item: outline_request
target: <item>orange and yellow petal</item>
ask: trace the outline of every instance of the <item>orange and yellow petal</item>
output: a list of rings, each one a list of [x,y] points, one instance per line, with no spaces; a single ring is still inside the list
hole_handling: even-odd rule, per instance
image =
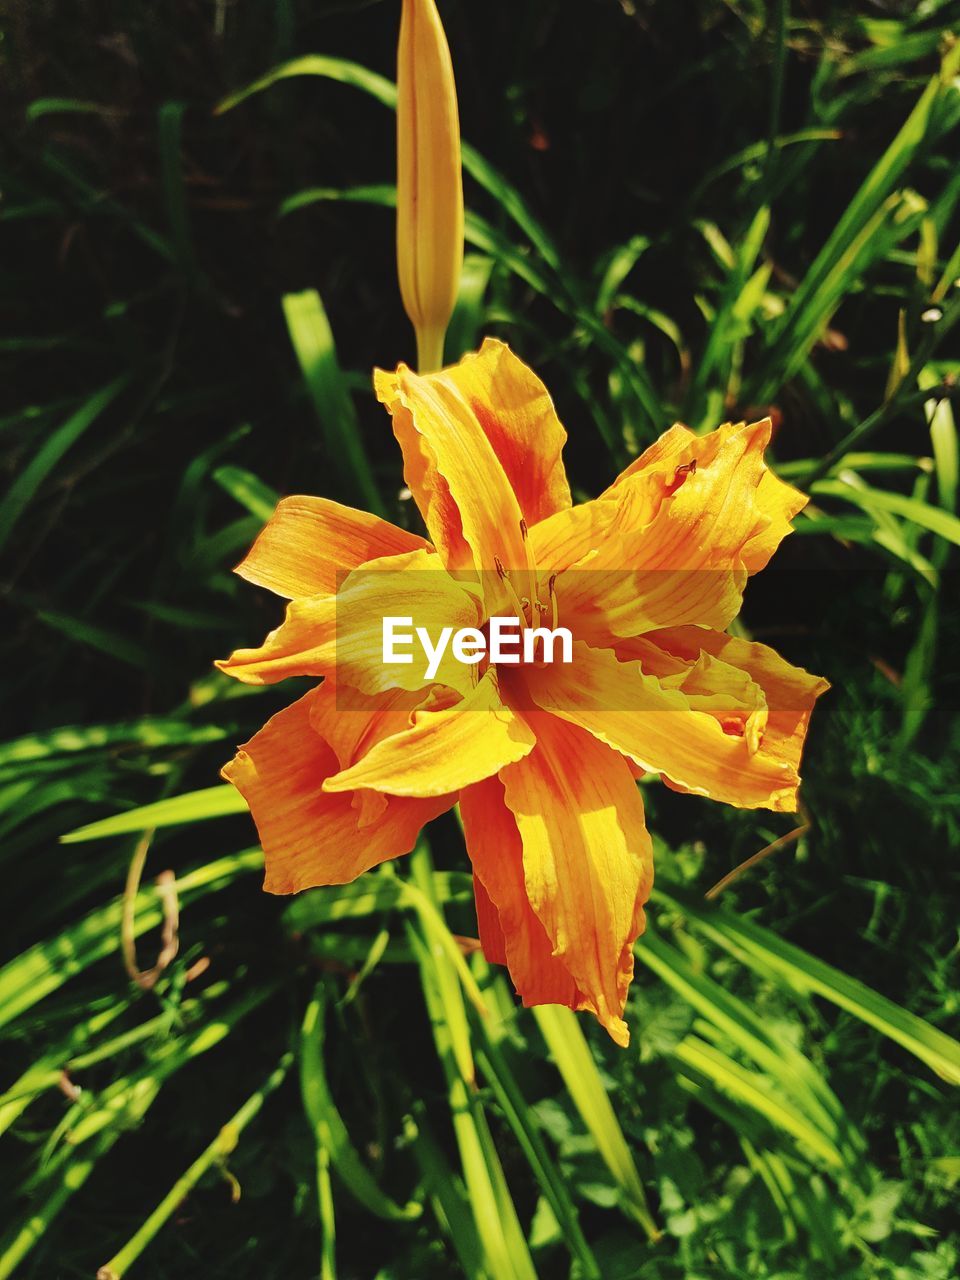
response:
[[[644,674],[639,661],[619,661],[612,650],[596,650],[575,642],[572,664],[530,669],[524,676],[529,696],[537,706],[583,728],[608,745],[628,756],[643,769],[657,771],[681,789],[740,807],[795,812],[799,780],[795,762],[764,746],[766,739],[726,732],[719,719],[707,711],[697,709],[681,689],[666,687],[654,676]]]
[[[706,658],[715,670],[736,671],[762,693],[765,712],[761,747],[766,756],[783,761],[794,771],[798,770],[807,730],[816,700],[831,687],[827,680],[792,665],[770,647],[700,627],[682,627],[655,632],[617,646],[618,657],[639,660],[645,671],[652,674],[680,672],[681,688],[687,693],[689,680],[702,682]]]
[[[337,772],[349,768],[377,743],[410,727],[414,712],[431,698],[432,690],[392,690],[364,697],[358,690],[348,688],[328,676],[317,690],[310,709],[311,726],[331,747],[337,759]],[[382,793],[364,788],[352,792],[352,804],[358,812],[358,825],[362,829],[381,816],[388,804],[388,797]]]
[[[427,659],[416,641],[404,651],[414,659],[408,666],[384,663],[384,617],[410,618],[406,631],[422,626],[435,645],[444,626],[457,630],[478,625],[481,613],[477,597],[443,570],[435,554],[422,549],[369,562],[348,574],[337,594],[293,600],[287,608],[285,620],[258,648],[237,650],[229,659],[216,663],[222,671],[246,683],[263,685],[293,676],[321,676],[335,673],[344,684],[368,694],[395,688],[415,691],[432,683],[445,684],[466,694],[475,686],[475,669],[458,662],[448,645],[435,676],[427,679]]]
[[[593,645],[603,645],[659,627],[698,624],[723,630],[738,613],[748,575],[764,565],[790,527],[789,522],[805,499],[769,472],[762,458],[770,437],[770,422],[752,424],[727,425],[701,438],[675,426],[626,470],[596,504],[594,544],[579,562],[567,562],[556,584],[562,614],[575,617],[577,634]],[[580,516],[580,532],[590,535],[586,516]],[[543,534],[535,543],[539,559]],[[552,518],[558,527],[564,517]]]
[[[529,529],[554,513],[571,507],[570,491],[561,455],[567,437],[545,385],[502,341],[486,337],[479,352],[466,355],[459,363],[444,370],[443,376],[469,406],[491,446],[516,497],[522,515]]]
[[[337,589],[339,576],[372,559],[428,548],[425,541],[376,516],[323,498],[308,496],[291,496],[281,501],[236,571],[241,576],[288,599],[333,593]]]
[[[473,867],[480,941],[488,962],[506,964],[517,992],[525,1007],[554,1003],[580,1008],[583,998],[563,960],[553,955],[553,945],[528,899],[524,873],[523,846],[515,816],[505,804],[503,783],[494,776],[461,791],[460,806],[466,846]]]
[[[393,375],[378,370],[374,378],[378,397],[388,408],[404,457],[404,476],[422,514],[432,540],[448,569],[489,571],[483,579],[488,612],[504,612],[509,598],[494,572],[498,565],[518,575],[522,595],[533,595],[532,567],[523,512],[506,472],[471,403],[449,369],[421,377],[401,364]]]
[[[422,826],[454,804],[452,795],[424,800],[391,797],[379,818],[361,830],[349,795],[325,793],[323,783],[338,767],[334,749],[311,727],[311,711],[319,692],[315,690],[273,717],[236,755],[222,772],[246,799],[259,833],[266,860],[265,890],[275,893],[290,893],[314,886],[347,883],[365,871],[389,859],[410,851]]]
[[[503,766],[518,760],[530,752],[536,740],[526,723],[501,701],[495,671],[489,669],[468,697],[437,710],[423,709],[415,711],[412,726],[377,742],[353,766],[326,780],[326,791],[345,791],[360,787],[396,795],[431,796],[458,790],[493,775]]]
[[[602,497],[613,497],[624,482],[636,477],[658,474],[668,484],[676,480],[676,469],[696,464],[698,471],[713,464],[719,447],[733,434],[744,431],[752,434],[757,448],[763,452],[769,443],[772,430],[771,419],[765,419],[753,424],[725,424],[713,432],[699,437],[679,424],[672,427],[620,474]],[[754,498],[755,524],[742,548],[743,564],[752,575],[764,567],[782,540],[791,530],[791,520],[808,502],[807,496],[781,480],[764,464],[761,468]]]
[[[554,716],[526,712],[538,742],[528,756],[500,771],[506,803],[516,820],[522,842],[524,880],[527,896],[551,943],[553,955],[563,963],[580,993],[577,1007],[591,1010],[617,1043],[626,1046],[630,1036],[622,1015],[633,972],[632,944],[644,927],[643,907],[652,886],[652,847],[645,825],[641,796],[633,777],[623,760],[589,733]]]
[[[498,912],[478,876],[474,872],[473,879],[475,905],[480,946],[488,963],[506,965],[507,961],[505,939],[500,923]]]

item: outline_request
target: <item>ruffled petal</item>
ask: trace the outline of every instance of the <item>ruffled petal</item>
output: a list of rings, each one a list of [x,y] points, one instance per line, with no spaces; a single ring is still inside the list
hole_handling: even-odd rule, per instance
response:
[[[332,792],[364,787],[396,795],[431,796],[457,790],[495,774],[502,766],[520,759],[532,749],[535,739],[527,724],[500,700],[495,670],[489,669],[469,696],[439,710],[422,709],[414,713],[412,727],[384,738],[363,755],[356,764],[324,782],[325,790]]]
[[[675,425],[619,475],[603,497],[612,497],[624,482],[641,475],[673,470],[675,476],[677,467],[688,467],[695,461],[699,470],[712,464],[719,448],[734,432],[755,432],[756,447],[763,451],[769,443],[772,427],[770,418],[753,424],[727,424],[704,436],[697,436],[681,425]],[[764,567],[782,540],[791,530],[791,520],[807,504],[808,496],[779,479],[764,463],[760,470],[760,478],[753,499],[756,519],[752,530],[742,548],[742,560],[749,573],[754,574]]]
[[[292,496],[282,500],[247,554],[235,571],[249,581],[287,598],[332,594],[338,587],[338,575],[373,559],[428,548],[425,540],[373,515],[320,497]]]
[[[442,371],[447,382],[456,388],[471,409],[501,465],[529,529],[558,510],[571,508],[571,495],[561,457],[567,435],[556,414],[551,397],[541,380],[501,341],[487,337],[479,352],[465,356],[459,363]]]
[[[393,375],[378,370],[374,377],[377,395],[391,413],[395,433],[404,454],[404,477],[422,513],[432,540],[448,569],[486,571],[482,578],[489,613],[503,613],[511,599],[494,570],[499,566],[516,575],[520,594],[532,598],[534,583],[523,512],[506,471],[453,369],[420,377],[401,364]]]
[[[507,965],[505,941],[497,910],[478,876],[474,873],[473,882],[478,931],[481,948],[488,963]]]
[[[290,893],[314,886],[346,883],[386,860],[410,851],[422,826],[454,804],[455,796],[418,800],[392,797],[377,820],[360,829],[350,795],[326,794],[322,782],[338,769],[335,751],[311,725],[311,712],[320,691],[315,690],[273,717],[236,755],[221,773],[244,795],[257,827],[266,858],[265,890],[275,893]]]
[[[657,771],[682,789],[745,808],[763,808],[795,812],[799,779],[795,763],[764,747],[765,737],[755,744],[740,734],[726,732],[716,715],[696,708],[680,689],[666,687],[654,676],[644,674],[638,661],[618,661],[615,653],[574,643],[572,664],[528,669],[523,672],[528,693],[535,705],[583,728],[645,769]]]
[[[358,690],[338,686],[332,677],[327,677],[317,691],[310,710],[311,725],[331,747],[337,759],[338,771],[348,769],[378,742],[411,726],[414,712],[430,700],[433,691],[392,690],[364,697]],[[378,818],[387,808],[388,798],[379,792],[363,788],[352,792],[351,802],[358,813],[358,824],[362,829]]]
[[[524,874],[523,847],[515,815],[505,805],[503,784],[495,776],[462,790],[459,800],[466,846],[474,869],[475,891],[481,944],[488,962],[506,964],[517,992],[525,1007],[553,1002],[574,1009],[581,1008],[584,1000],[563,960],[553,955],[553,947],[528,898]]]
[[[475,669],[456,660],[449,645],[434,676],[428,680],[426,657],[416,641],[406,651],[414,660],[408,665],[384,664],[384,617],[411,618],[409,629],[422,626],[435,644],[444,626],[457,630],[478,625],[481,613],[477,597],[443,570],[435,553],[419,550],[366,563],[349,574],[337,594],[297,599],[289,604],[283,624],[269,635],[260,648],[242,649],[216,664],[222,671],[248,684],[265,685],[292,676],[336,675],[343,684],[369,694],[390,689],[418,690],[434,682],[469,694],[475,684]]]
[[[761,749],[766,757],[784,762],[792,771],[798,770],[808,726],[815,702],[830,686],[827,680],[792,665],[768,646],[699,627],[683,627],[653,632],[617,646],[617,656],[624,660],[638,660],[647,674],[672,677],[695,706],[695,693],[706,688],[716,695],[721,691],[715,682],[711,688],[707,672],[733,671],[761,693],[765,710],[761,732]],[[732,683],[727,675],[728,690]]]
[[[591,1010],[617,1043],[626,1046],[630,1036],[622,1015],[633,972],[632,944],[644,927],[643,907],[652,886],[652,850],[639,791],[624,761],[589,734],[552,716],[526,712],[538,741],[526,758],[501,770],[506,804],[516,819],[522,842],[525,893],[548,937],[554,955],[569,972],[580,994],[576,1007]]]
[[[770,437],[770,420],[750,425],[727,425],[701,438],[681,427],[672,428],[621,475],[587,514],[567,520],[568,542],[577,533],[584,556],[571,562],[566,544],[556,587],[561,614],[574,620],[575,634],[594,646],[604,646],[658,627],[696,624],[723,630],[739,611],[748,575],[764,565],[789,529],[789,521],[806,499],[767,471],[762,455]],[[545,535],[538,530],[535,545],[539,561],[547,566]],[[557,527],[551,542],[557,547],[563,515],[546,522]]]

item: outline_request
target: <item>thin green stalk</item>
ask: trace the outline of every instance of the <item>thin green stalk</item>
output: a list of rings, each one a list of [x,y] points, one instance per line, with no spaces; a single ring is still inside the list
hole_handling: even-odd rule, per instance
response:
[[[293,1054],[287,1053],[261,1087],[243,1105],[223,1127],[203,1152],[174,1184],[160,1203],[126,1244],[105,1264],[97,1271],[97,1280],[120,1280],[153,1240],[169,1219],[212,1166],[225,1161],[236,1148],[243,1131],[259,1113],[267,1097],[281,1085],[293,1061]]]
[[[786,50],[786,33],[788,17],[788,0],[775,0],[773,7],[773,38],[774,46],[771,85],[771,92],[767,147],[764,165],[764,189],[769,192],[775,173],[776,161],[779,149],[777,142],[780,131],[785,74]]]
[[[585,1124],[592,1135],[601,1156],[620,1188],[622,1205],[627,1213],[643,1228],[651,1242],[659,1240],[661,1233],[650,1211],[640,1177],[588,1044],[575,1015],[565,1008],[547,1005],[535,1007],[534,1013],[553,1060]]]

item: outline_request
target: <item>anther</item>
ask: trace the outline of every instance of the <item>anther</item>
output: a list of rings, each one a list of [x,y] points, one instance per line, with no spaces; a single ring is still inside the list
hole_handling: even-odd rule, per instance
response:
[[[521,518],[519,523],[521,538],[525,543],[528,535],[528,530],[526,522],[524,518]]]
[[[683,483],[687,476],[695,474],[697,469],[697,460],[693,459],[688,463],[678,465],[675,469],[673,479],[667,486],[667,490],[668,494],[673,494]]]

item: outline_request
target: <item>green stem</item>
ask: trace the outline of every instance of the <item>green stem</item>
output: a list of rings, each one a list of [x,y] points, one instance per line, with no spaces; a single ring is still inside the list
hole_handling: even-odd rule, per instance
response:
[[[930,331],[919,345],[899,385],[899,391],[889,398],[871,415],[855,427],[833,448],[802,478],[801,487],[806,488],[829,472],[839,458],[868,438],[895,415],[916,407],[928,401],[953,397],[958,394],[957,384],[949,382],[902,395],[908,387],[916,387],[918,376],[931,359],[935,350],[960,319],[960,298],[944,308],[940,319],[931,323]]]
[[[428,374],[440,370],[443,366],[445,329],[424,326],[416,328],[417,350],[417,366],[419,374]]]
[[[235,1149],[243,1131],[260,1111],[266,1098],[280,1086],[293,1062],[293,1054],[287,1053],[259,1090],[251,1096],[221,1130],[197,1160],[189,1167],[125,1246],[97,1271],[97,1280],[120,1280],[212,1165],[227,1158]]]
[[[780,130],[782,109],[786,48],[786,32],[788,12],[788,0],[776,0],[773,17],[774,25],[773,33],[774,47],[767,149],[764,165],[764,175],[765,189],[769,191],[774,175],[775,165],[779,150],[777,141]]]

